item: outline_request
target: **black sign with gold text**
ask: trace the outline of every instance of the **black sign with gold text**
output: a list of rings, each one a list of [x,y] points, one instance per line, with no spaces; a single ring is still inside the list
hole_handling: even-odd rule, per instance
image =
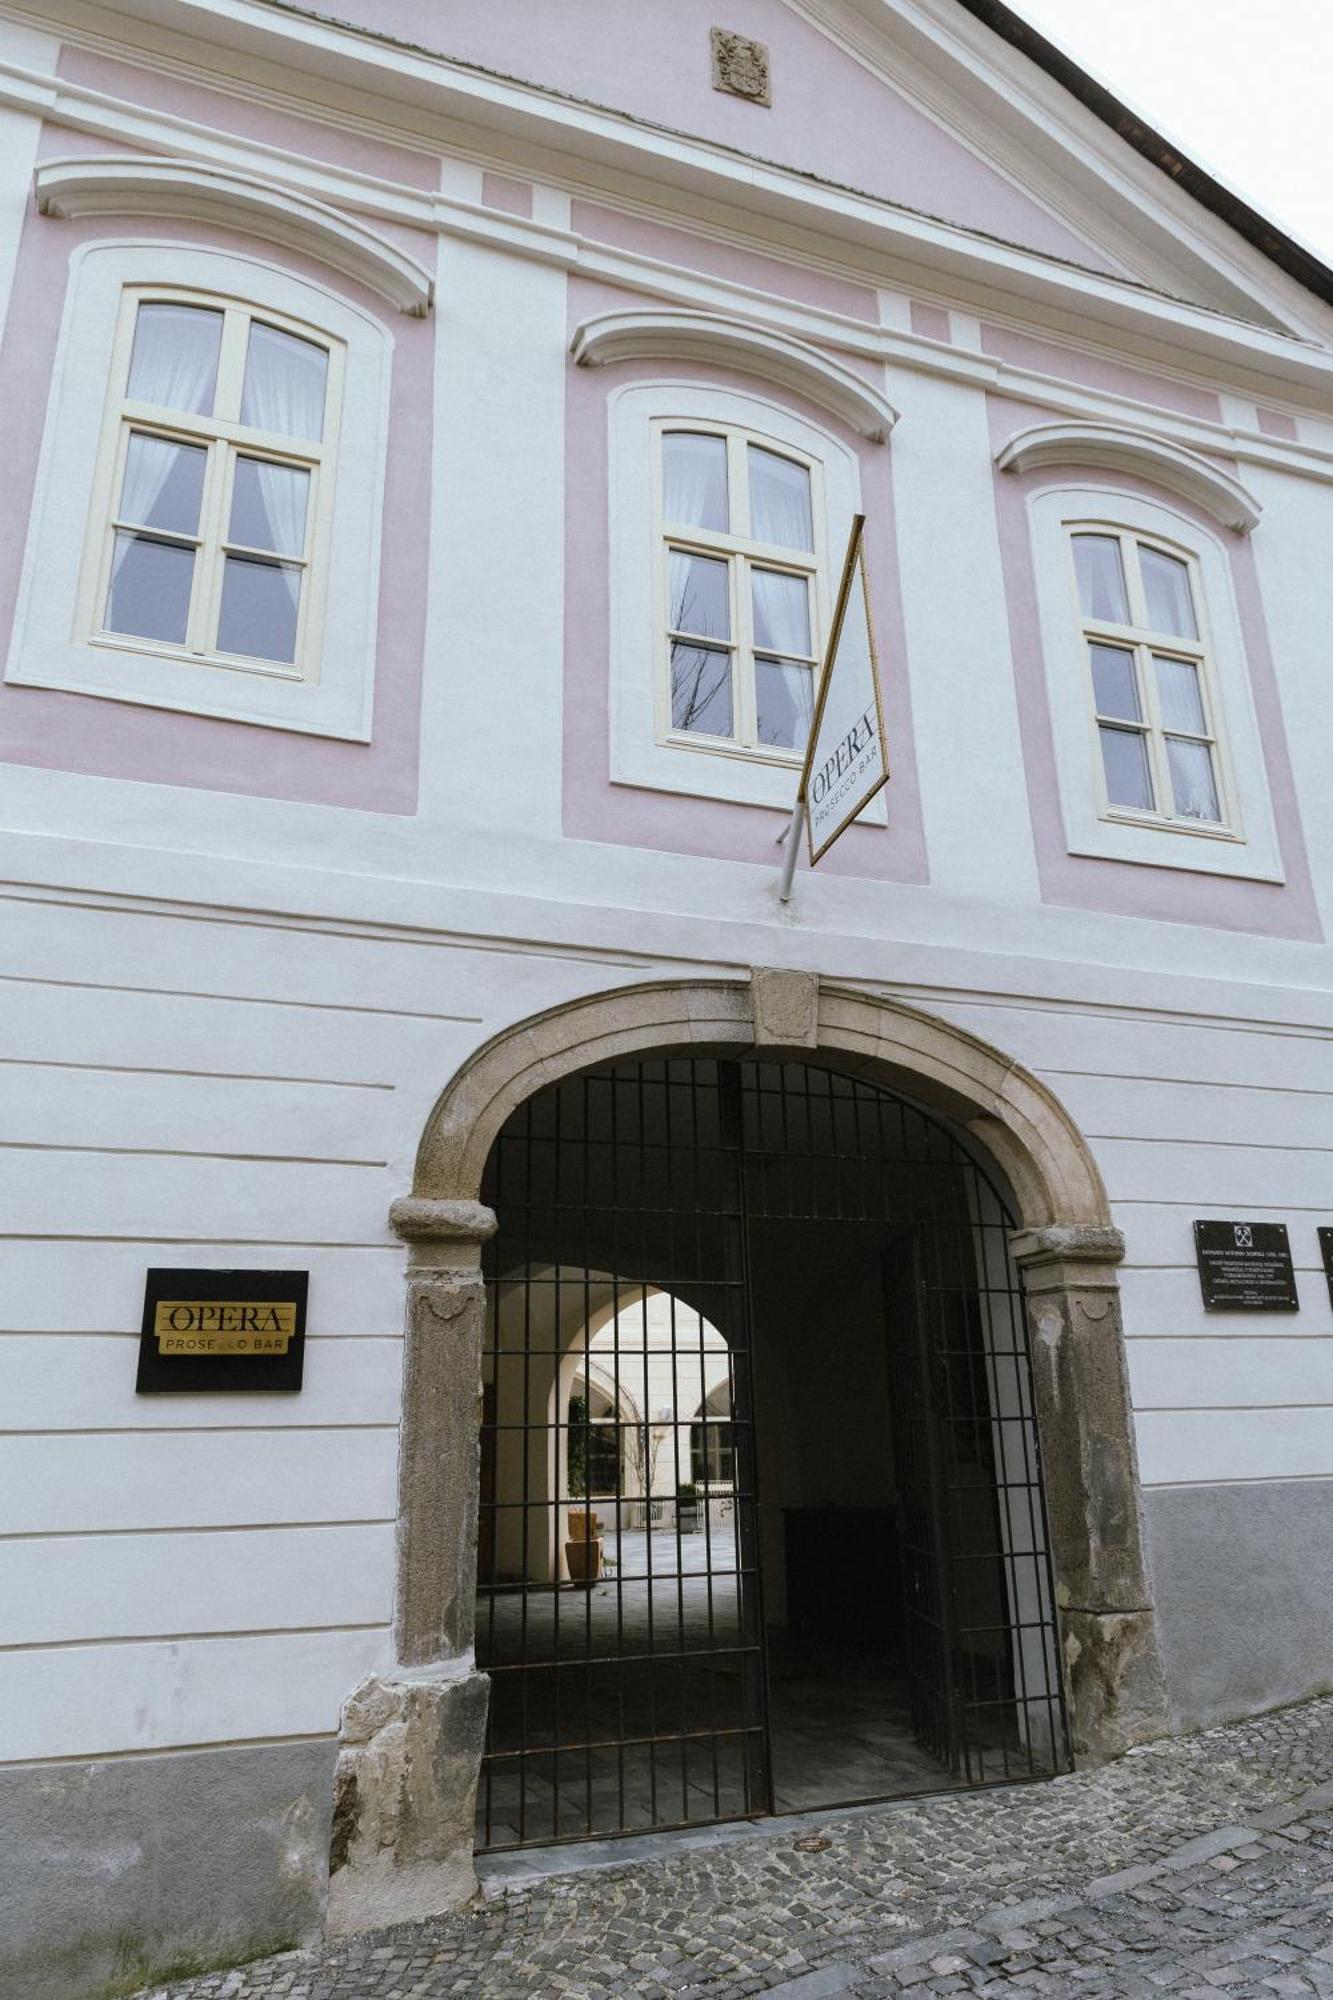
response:
[[[295,1391],[302,1385],[308,1273],[283,1271],[150,1269],[147,1274],[136,1389],[137,1393]]]
[[[1299,1304],[1286,1224],[1196,1220],[1194,1226],[1196,1253],[1205,1309],[1209,1311],[1297,1311]]]

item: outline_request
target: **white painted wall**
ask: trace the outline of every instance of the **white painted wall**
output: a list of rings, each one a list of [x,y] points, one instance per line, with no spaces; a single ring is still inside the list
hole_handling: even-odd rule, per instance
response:
[[[1148,1484],[1333,1475],[1333,1319],[1313,1232],[1333,1211],[1333,968],[1325,946],[1122,918],[1038,905],[981,389],[911,348],[904,290],[884,331],[901,345],[887,382],[904,415],[891,451],[909,659],[886,664],[910,678],[931,871],[929,888],[803,874],[788,912],[774,902],[775,856],[752,863],[564,840],[560,820],[566,278],[560,259],[487,243],[443,236],[438,271],[435,487],[420,817],[383,815],[11,765],[0,783],[0,1461],[0,1761],[331,1732],[356,1680],[388,1659],[403,1257],[386,1226],[435,1095],[469,1053],[503,1026],[611,985],[788,964],[863,983],[947,1016],[1037,1070],[1090,1136],[1129,1246],[1123,1288],[1142,1472]],[[132,1383],[145,1268],[159,1264],[299,1267],[312,1274],[305,1388],[299,1398],[135,1398]],[[1267,510],[1256,545],[1316,879],[1333,922],[1333,822],[1328,801],[1326,552],[1333,534],[1333,483],[1314,461],[1246,470]],[[1195,1216],[1242,1214],[1290,1221],[1302,1295],[1299,1315],[1221,1324],[1201,1312],[1189,1226]],[[0,108],[0,311],[38,131],[27,112]],[[50,67],[52,38],[0,22],[0,57]],[[536,209],[554,227],[569,221],[556,158]],[[798,331],[854,339],[831,315],[791,308]],[[619,276],[679,290],[686,281],[646,258]],[[452,162],[445,191],[475,200],[476,172]],[[689,302],[715,306],[728,295],[695,274]]]

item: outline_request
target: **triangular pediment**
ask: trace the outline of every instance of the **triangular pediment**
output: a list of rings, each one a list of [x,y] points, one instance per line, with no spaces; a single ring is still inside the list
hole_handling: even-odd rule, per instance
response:
[[[624,173],[616,153],[637,155],[628,179],[617,179],[625,201],[654,205],[654,179],[700,194],[700,217],[727,226],[711,190],[729,175],[733,221],[744,230],[746,209],[775,218],[795,179],[808,181],[825,205],[868,197],[924,224],[1106,282],[1144,287],[1184,304],[1308,336],[1322,334],[1327,314],[1308,290],[1099,116],[1081,90],[1017,47],[969,0],[604,0],[345,0],[326,8],[315,2],[314,15],[341,29],[360,29],[385,49],[384,66],[423,60],[442,81],[452,68],[473,117],[516,133],[526,124],[543,152],[574,156],[588,182]],[[950,241],[924,259],[935,269],[966,278],[967,245]],[[978,253],[972,296],[992,282],[996,264]],[[749,177],[749,196],[736,200],[738,157]],[[726,38],[736,59],[719,65],[718,36]]]

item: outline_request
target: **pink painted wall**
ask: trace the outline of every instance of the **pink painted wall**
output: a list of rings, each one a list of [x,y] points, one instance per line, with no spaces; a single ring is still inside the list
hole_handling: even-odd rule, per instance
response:
[[[878,304],[875,292],[870,288],[778,258],[738,249],[690,232],[577,199],[571,205],[571,225],[576,232],[595,241],[694,271],[719,277],[771,294],[877,324]]]
[[[776,837],[789,815],[787,811],[662,792],[610,780],[610,564],[608,474],[610,395],[625,383],[661,378],[664,364],[632,364],[570,369],[567,394],[567,461],[563,831],[576,838],[776,866]],[[820,864],[823,873],[921,883],[928,879],[912,734],[911,707],[905,671],[905,634],[897,579],[891,465],[888,447],[873,445],[803,399],[744,375],[674,360],[665,366],[670,375],[744,393],[779,394],[795,413],[852,448],[859,458],[863,502],[875,525],[867,545],[892,773],[887,792],[889,827],[852,826]],[[570,329],[589,314],[632,305],[635,299],[612,288],[574,279],[570,299]]]
[[[186,121],[188,125],[213,128],[358,173],[401,182],[425,191],[438,185],[438,155],[426,147],[419,150],[380,140],[347,128],[329,126],[285,108],[270,107],[133,64],[68,45],[61,49],[57,71],[65,80]]]
[[[393,376],[372,743],[356,744],[55,690],[0,684],[0,761],[120,778],[404,814],[416,811],[420,700],[426,599],[434,324],[392,313],[381,300],[311,259],[209,225],[135,218],[132,233],[146,240],[181,241],[259,255],[344,296],[385,323],[393,343]],[[6,410],[6,506],[0,512],[0,639],[8,646],[71,253],[78,245],[126,233],[118,218],[58,223],[29,208],[15,274],[15,301],[0,354],[0,406]],[[55,128],[45,136],[50,153],[79,152],[76,135]]]
[[[982,324],[982,351],[1019,367],[1055,377],[1093,389],[1146,402],[1208,421],[1221,422],[1221,407],[1217,394],[1112,359],[1104,358],[1007,328]]]
[[[1025,769],[1042,897],[1048,904],[1304,940],[1322,939],[1252,545],[1245,536],[1227,536],[1242,632],[1286,882],[1273,884],[1069,853],[1060,808],[1056,758],[1048,701],[1027,502],[1032,491],[1050,482],[1054,468],[1020,476],[996,471],[995,491]],[[1071,464],[1068,471],[1097,485],[1167,502],[1215,537],[1217,524],[1185,500],[1129,476]],[[997,451],[1014,433],[1051,415],[1037,407],[994,395],[989,400],[991,439]]]
[[[778,0],[729,0],[722,11],[710,0],[489,0],[432,0],[340,0],[317,11],[443,55],[546,87],[954,222],[1106,271],[1117,268],[1016,185],[981,161],[896,90]],[[772,108],[766,108],[712,88],[709,30],[717,24],[768,45],[772,60]]]

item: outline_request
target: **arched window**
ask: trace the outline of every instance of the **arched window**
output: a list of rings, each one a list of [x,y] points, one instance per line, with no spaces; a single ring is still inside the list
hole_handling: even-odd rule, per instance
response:
[[[50,397],[7,677],[12,681],[321,735],[370,739],[392,344],[380,319],[327,287],[254,256],[156,240],[97,242],[76,249]]]
[[[175,657],[309,677],[318,666],[343,369],[343,344],[308,326],[227,299],[139,285],[123,292],[87,559],[84,631],[97,642],[165,650]]]
[[[655,425],[658,528],[659,600],[665,609],[660,725],[667,742],[686,736],[697,746],[707,740],[738,750],[802,757],[812,718],[820,637],[816,591],[822,552],[815,525],[823,510],[817,461],[735,426],[665,423]]]
[[[1231,817],[1221,776],[1215,672],[1206,637],[1205,609],[1197,561],[1187,550],[1106,523],[1073,523],[1068,530],[1089,669],[1089,687],[1099,740],[1106,811],[1221,828]]]
[[[832,574],[861,501],[860,460],[847,443],[762,391],[685,381],[628,384],[611,395],[611,776],[615,783],[791,810],[794,777],[805,752],[818,668],[837,583]],[[884,801],[868,807],[866,818],[884,824]]]
[[[1126,487],[1056,474],[1028,495],[1035,580],[1060,808],[1069,853],[1269,881],[1284,880],[1233,563],[1234,533],[1203,523],[1197,499],[1189,509]]]

